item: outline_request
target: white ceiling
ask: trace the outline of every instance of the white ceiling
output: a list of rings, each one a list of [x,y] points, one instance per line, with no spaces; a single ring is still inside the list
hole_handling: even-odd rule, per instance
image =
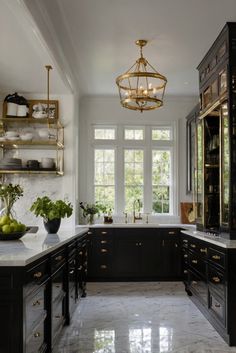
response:
[[[144,50],[144,54],[152,65],[168,78],[167,95],[198,95],[198,76],[196,67],[227,21],[236,21],[236,0],[90,0],[18,0],[26,4],[49,46],[54,53],[54,57],[59,59],[59,55],[55,55],[55,51],[60,47],[60,53],[69,67],[62,67],[64,62],[60,61],[61,72],[71,78],[78,87],[81,95],[117,95],[115,78],[129,68],[138,57],[138,50],[134,43],[136,39],[144,38],[150,41],[148,45]],[[18,23],[18,29],[12,30],[12,23],[7,23],[2,12],[2,5],[1,3],[0,30],[3,25],[8,27],[8,31],[12,37],[17,36],[18,46],[15,50],[18,56],[21,51],[27,51],[25,43],[20,40],[20,23]],[[24,69],[26,76],[29,69],[32,76],[42,80],[42,71],[39,75],[29,52],[28,62]],[[0,60],[0,81],[7,82],[7,72],[12,64],[8,63],[5,74]],[[17,62],[13,68],[15,76],[20,69]],[[49,29],[48,32],[44,31],[47,23]],[[4,51],[8,50],[6,42]],[[2,39],[0,45],[2,53]],[[17,23],[17,15],[14,19]],[[10,53],[14,55],[14,49]]]

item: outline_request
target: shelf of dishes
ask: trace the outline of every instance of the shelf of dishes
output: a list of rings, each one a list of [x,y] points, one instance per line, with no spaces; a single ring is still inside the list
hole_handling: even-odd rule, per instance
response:
[[[58,154],[56,158],[42,157],[40,161],[36,159],[27,159],[7,157],[3,157],[0,161],[0,174],[25,174],[25,173],[29,174],[47,173],[54,174],[56,173],[62,175],[63,173],[63,156]]]

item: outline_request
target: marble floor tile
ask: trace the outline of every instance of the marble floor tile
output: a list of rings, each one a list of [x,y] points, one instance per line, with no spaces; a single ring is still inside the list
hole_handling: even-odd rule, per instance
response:
[[[236,353],[236,347],[229,347],[195,306],[187,296],[182,283],[178,282],[150,282],[132,283],[88,283],[88,296],[82,300],[75,311],[71,325],[64,329],[60,340],[52,353]]]

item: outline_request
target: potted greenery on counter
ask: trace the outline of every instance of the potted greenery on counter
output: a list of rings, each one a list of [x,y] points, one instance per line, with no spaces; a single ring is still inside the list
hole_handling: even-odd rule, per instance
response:
[[[69,218],[72,214],[73,210],[73,208],[70,202],[66,202],[61,200],[52,201],[49,197],[46,196],[42,197],[38,197],[36,201],[31,205],[30,211],[34,213],[37,218],[39,216],[43,218],[44,226],[48,233],[56,233],[59,229],[61,221],[61,218],[65,218],[65,217]]]

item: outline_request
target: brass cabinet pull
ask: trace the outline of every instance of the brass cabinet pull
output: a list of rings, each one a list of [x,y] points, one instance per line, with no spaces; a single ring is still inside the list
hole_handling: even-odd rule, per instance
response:
[[[201,248],[200,251],[202,253],[207,253],[207,248]]]
[[[35,332],[34,335],[35,338],[37,338],[41,336],[40,332]]]
[[[192,281],[193,286],[194,285],[197,285],[198,282],[196,281]]]
[[[78,270],[81,271],[83,267],[81,266],[79,266]]]
[[[101,234],[107,234],[107,231],[102,231]]]
[[[168,234],[170,235],[174,235],[175,233],[175,231],[169,231]]]
[[[183,239],[184,244],[185,243],[188,243],[188,240],[187,239]]]
[[[215,307],[219,308],[220,307],[222,306],[218,303],[214,305],[216,306]]]
[[[100,268],[102,269],[106,269],[108,267],[105,265],[101,265]]]
[[[142,242],[141,243],[140,241],[139,246],[142,246]]]
[[[178,244],[176,243],[175,242],[175,247],[178,248]]]
[[[196,245],[194,244],[190,244],[191,249],[192,248],[196,248]]]
[[[87,234],[90,235],[93,233],[90,231],[88,231]]]
[[[81,250],[79,253],[80,257],[83,253]]]
[[[76,271],[72,270],[68,272],[70,273],[69,274],[71,275]]]
[[[104,253],[108,252],[108,250],[104,248],[103,249],[102,247],[101,252]]]
[[[188,258],[188,255],[186,254],[185,253],[184,258]]]
[[[55,260],[58,261],[62,260],[64,258],[62,257],[64,256],[60,255],[56,257]]]
[[[33,306],[41,305],[41,301],[40,300],[36,300],[36,301],[32,303],[32,307]]]
[[[184,270],[184,274],[187,274],[189,272],[186,270]]]
[[[193,265],[194,264],[197,264],[198,262],[198,260],[192,260]]]
[[[213,254],[212,259],[216,260],[220,260],[222,258],[218,255],[214,255]]]
[[[212,276],[212,281],[216,283],[219,283],[221,281],[219,277],[215,276],[213,278]]]
[[[102,239],[101,244],[106,244],[108,242],[105,240],[103,240]]]
[[[34,273],[33,277],[38,279],[38,278],[42,277],[42,272],[39,271],[39,272]]]
[[[136,246],[139,246],[139,243],[135,243]]]

